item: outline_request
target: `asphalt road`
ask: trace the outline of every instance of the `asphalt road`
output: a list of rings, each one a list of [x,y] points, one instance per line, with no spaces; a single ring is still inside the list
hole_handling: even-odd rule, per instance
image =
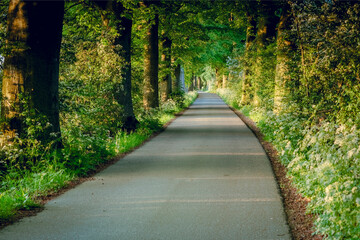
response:
[[[241,120],[228,108],[217,95],[206,93],[200,93],[199,98],[182,116],[178,118],[162,133],[112,166],[95,176],[95,180],[84,183],[46,204],[44,211],[33,217],[29,217],[0,231],[0,240],[23,239],[87,239],[132,239],[205,240],[216,239],[225,240],[230,239],[243,240],[260,239],[291,239],[280,196],[269,161],[257,139]]]

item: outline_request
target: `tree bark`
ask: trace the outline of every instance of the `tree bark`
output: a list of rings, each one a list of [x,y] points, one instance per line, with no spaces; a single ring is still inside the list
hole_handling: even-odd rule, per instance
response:
[[[287,36],[287,31],[289,31],[294,21],[293,16],[290,9],[290,5],[286,4],[283,9],[282,13],[278,27],[277,38],[277,61],[275,77],[274,103],[274,112],[278,113],[282,111],[284,107],[285,97],[289,94],[289,90],[286,87],[286,83],[290,81],[291,77],[289,74],[288,63],[291,59],[291,54],[294,50],[294,43]]]
[[[50,133],[57,133],[60,137],[58,83],[59,85],[59,56],[62,33],[62,28],[64,12],[64,1],[35,1],[11,0],[9,5],[8,16],[7,44],[11,52],[5,57],[2,93],[3,94],[1,115],[4,120],[10,124],[4,136],[9,140],[14,137],[16,132],[21,136],[26,130],[26,126],[22,122],[21,115],[24,109],[21,103],[22,99],[26,100],[30,111],[46,116],[51,126],[44,131],[43,141],[48,141],[52,139]]]
[[[164,102],[169,99],[170,95],[172,91],[172,87],[171,68],[171,47],[172,43],[171,41],[167,36],[163,36],[162,43],[162,54],[161,58],[162,64],[162,70],[164,71],[165,75],[161,80],[161,85],[160,90],[161,88],[161,100]]]
[[[95,2],[102,12],[102,18],[103,22],[106,27],[113,27],[117,30],[117,35],[114,41],[114,48],[116,53],[124,59],[125,64],[121,66],[120,72],[121,76],[121,82],[118,83],[116,90],[116,99],[119,104],[123,106],[123,129],[128,131],[132,131],[136,129],[137,121],[134,114],[133,107],[131,89],[131,46],[132,24],[132,19],[122,16],[126,10],[120,2],[116,1],[109,0],[107,1],[95,1]],[[118,45],[121,45],[121,49],[115,47]]]
[[[254,15],[248,12],[247,13],[247,28],[246,33],[245,60],[246,62],[244,68],[243,78],[242,85],[241,104],[244,105],[249,105],[251,102],[251,94],[252,96],[251,90],[252,86],[251,85],[251,77],[250,79],[251,72],[250,59],[251,55],[250,50],[251,52],[252,48],[256,35],[256,23],[257,25],[256,19]]]
[[[152,22],[146,34],[145,41],[146,39],[144,58],[144,82],[143,105],[146,110],[159,107],[158,72],[159,66],[159,55],[158,38],[158,34],[159,18],[157,13],[156,13]]]

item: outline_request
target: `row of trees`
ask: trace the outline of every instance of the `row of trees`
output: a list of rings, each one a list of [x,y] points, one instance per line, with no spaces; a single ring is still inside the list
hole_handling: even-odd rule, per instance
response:
[[[239,90],[239,104],[260,107],[277,112],[288,111],[297,111],[317,121],[329,118],[345,122],[349,119],[357,120],[359,102],[357,96],[359,81],[359,22],[358,17],[359,5],[358,1],[267,1],[241,2],[242,8],[238,8],[234,15],[239,24],[246,27],[246,37],[244,49],[239,54],[230,56],[235,59],[235,63],[229,62],[226,66],[227,70],[235,76],[228,87]],[[214,86],[221,87],[221,83]]]
[[[107,62],[109,70],[97,69],[101,72],[106,72],[116,83],[112,88],[113,97],[121,108],[121,122],[124,129],[133,130],[137,122],[133,111],[140,101],[144,109],[157,108],[161,102],[182,89],[180,79],[184,68],[189,89],[207,87],[239,89],[240,105],[260,106],[280,112],[297,103],[301,112],[310,113],[316,118],[322,119],[333,112],[340,112],[343,119],[355,116],[358,110],[356,96],[358,73],[357,35],[359,31],[356,27],[358,6],[357,1],[327,2],[309,1],[305,2],[271,1],[114,1],[83,0],[67,2],[27,1],[13,0],[2,4],[2,22],[1,41],[8,40],[0,49],[5,58],[3,66],[2,109],[3,129],[9,139],[26,129],[20,113],[24,111],[23,100],[35,112],[46,116],[51,124],[45,135],[50,136],[50,132],[60,132],[59,115],[59,74],[66,77],[73,66],[84,69],[86,57],[78,54],[100,46],[105,47],[112,57],[113,62]],[[78,70],[78,77],[91,73]],[[105,57],[99,53],[95,58]],[[8,26],[5,35],[3,27]]]
[[[203,13],[203,23],[196,19],[205,10],[211,11],[211,1],[188,2],[174,1],[121,1],[111,0],[105,1],[87,0],[66,2],[62,1],[32,1],[12,0],[3,2],[2,9],[8,4],[8,10],[2,14],[3,22],[7,16],[7,29],[6,34],[2,36],[2,41],[6,40],[6,45],[1,54],[5,56],[2,73],[2,104],[1,113],[3,121],[2,127],[5,139],[12,139],[26,131],[27,125],[24,120],[23,112],[32,111],[36,114],[45,116],[50,123],[42,138],[52,140],[59,137],[60,129],[59,113],[61,102],[59,98],[59,75],[66,75],[66,70],[61,70],[75,64],[79,48],[79,39],[84,43],[83,37],[87,37],[105,46],[117,62],[117,66],[113,65],[111,79],[117,83],[112,86],[113,97],[121,108],[121,116],[122,128],[126,130],[135,130],[137,122],[134,112],[132,90],[134,71],[132,63],[142,59],[143,86],[141,91],[143,107],[148,110],[159,107],[159,96],[161,101],[165,101],[169,99],[172,93],[179,93],[183,89],[181,81],[182,64],[189,63],[200,54],[199,45],[209,38],[208,34],[202,30],[212,27],[204,24],[213,12],[207,15]],[[92,19],[91,22],[81,23],[83,27],[93,30],[83,30],[84,36],[76,35],[77,29],[68,24],[78,24],[83,19]],[[192,63],[192,68],[188,70],[193,75],[197,69]],[[205,64],[206,59],[198,59],[199,64]],[[186,54],[198,49],[198,53]],[[139,56],[140,48],[144,48]],[[135,56],[136,60],[131,59]]]

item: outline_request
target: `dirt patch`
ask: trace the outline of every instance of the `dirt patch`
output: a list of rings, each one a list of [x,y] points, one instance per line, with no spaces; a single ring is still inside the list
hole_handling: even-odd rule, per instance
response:
[[[320,240],[324,237],[320,235],[314,235],[314,227],[313,223],[315,217],[310,214],[306,214],[306,208],[309,202],[309,200],[300,195],[297,190],[293,185],[291,181],[287,176],[287,171],[286,167],[281,164],[279,159],[278,154],[272,144],[264,140],[264,136],[254,122],[239,111],[231,107],[235,114],[239,116],[242,121],[249,127],[259,140],[270,160],[283,200],[285,210],[293,239],[300,240]]]

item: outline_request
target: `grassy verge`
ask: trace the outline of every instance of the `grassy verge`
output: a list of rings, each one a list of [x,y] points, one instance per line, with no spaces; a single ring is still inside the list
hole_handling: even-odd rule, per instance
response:
[[[170,100],[164,104],[158,109],[146,113],[144,112],[138,115],[140,123],[137,130],[129,134],[119,131],[114,136],[110,136],[100,129],[94,133],[90,134],[71,127],[71,124],[62,130],[64,147],[60,152],[49,151],[39,146],[34,142],[24,149],[17,149],[13,147],[5,147],[0,151],[1,155],[0,166],[4,170],[0,176],[0,225],[10,221],[19,211],[41,207],[40,199],[65,187],[71,182],[92,172],[99,166],[111,160],[116,156],[130,151],[140,145],[153,134],[161,130],[163,125],[174,118],[175,114],[187,107],[196,99],[197,94],[193,92],[185,95],[182,103],[180,104]],[[32,163],[26,162],[26,168],[20,166],[10,159],[21,159],[24,163],[29,156],[29,151],[34,151],[38,152],[36,163]],[[96,129],[95,125],[92,129]]]
[[[269,111],[244,106],[241,110],[248,116],[257,123],[266,140],[272,143],[278,153],[281,164],[286,167],[288,176],[301,195],[308,199],[307,212],[315,215],[315,232],[324,236],[325,239],[360,239],[360,131],[352,121],[345,123],[339,123],[331,121],[323,121],[316,124],[305,117],[298,111],[276,115]],[[223,99],[231,105],[234,96],[232,92],[223,90],[219,92]]]

